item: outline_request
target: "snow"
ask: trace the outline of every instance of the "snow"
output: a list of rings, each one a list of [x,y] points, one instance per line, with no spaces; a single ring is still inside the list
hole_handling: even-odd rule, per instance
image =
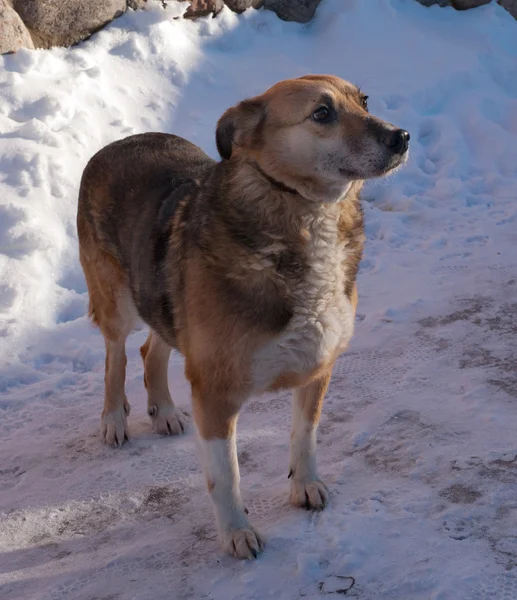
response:
[[[517,593],[517,451],[516,424],[517,278],[517,23],[496,2],[468,12],[424,7],[412,0],[323,0],[315,20],[307,26],[282,22],[271,12],[250,10],[239,17],[226,9],[215,19],[176,20],[186,6],[153,2],[145,12],[130,12],[76,48],[24,51],[0,59],[0,598],[29,600],[297,599],[336,595],[367,600],[515,600]],[[308,513],[289,506],[287,472],[290,409],[288,393],[252,399],[241,416],[238,439],[244,498],[254,524],[266,536],[267,550],[255,563],[240,563],[222,554],[216,539],[214,520],[196,454],[193,430],[180,439],[154,436],[146,415],[142,368],[138,350],[147,333],[138,331],[129,339],[127,393],[133,408],[129,423],[133,440],[119,451],[101,445],[98,432],[103,390],[104,348],[101,335],[87,322],[85,283],[78,263],[75,218],[79,178],[88,158],[103,145],[132,133],[159,129],[187,137],[215,157],[214,125],[223,111],[238,100],[261,92],[278,80],[310,73],[333,73],[359,84],[370,97],[370,111],[412,132],[409,165],[391,178],[369,185],[364,196],[368,239],[359,277],[360,304],[355,337],[347,354],[337,364],[319,430],[319,469],[331,488],[330,506],[322,513]],[[169,365],[173,396],[178,406],[190,410],[189,393],[177,353]]]

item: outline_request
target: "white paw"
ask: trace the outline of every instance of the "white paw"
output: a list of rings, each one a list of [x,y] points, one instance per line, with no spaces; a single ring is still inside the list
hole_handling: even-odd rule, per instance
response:
[[[185,414],[174,406],[168,405],[159,406],[154,404],[148,407],[148,413],[151,418],[153,429],[153,431],[161,435],[178,435],[183,433],[186,431],[187,423],[187,419]]]
[[[264,549],[264,542],[257,532],[250,526],[245,528],[232,531],[228,531],[220,534],[222,545],[224,550],[236,558],[242,560],[251,560],[257,557],[260,552]]]
[[[117,447],[121,447],[125,441],[129,440],[129,434],[127,422],[127,417],[130,412],[130,405],[125,401],[123,405],[115,410],[108,413],[103,413],[101,420],[101,438],[104,443]]]
[[[294,479],[291,483],[290,496],[290,501],[293,505],[305,508],[309,510],[323,510],[328,503],[329,495],[328,489],[322,481],[316,479],[311,481],[297,480]]]

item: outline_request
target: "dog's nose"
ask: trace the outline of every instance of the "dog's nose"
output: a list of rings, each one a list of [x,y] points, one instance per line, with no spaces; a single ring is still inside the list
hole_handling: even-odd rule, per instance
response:
[[[408,132],[402,129],[397,129],[390,134],[386,138],[386,144],[394,153],[401,154],[405,153],[407,150],[409,145],[410,135]]]

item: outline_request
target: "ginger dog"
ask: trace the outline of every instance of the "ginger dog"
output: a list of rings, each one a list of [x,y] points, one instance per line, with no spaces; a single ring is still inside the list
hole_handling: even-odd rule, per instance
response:
[[[329,493],[316,471],[316,430],[335,359],[344,351],[352,335],[357,301],[356,278],[364,241],[363,220],[359,196],[364,180],[386,175],[407,161],[409,133],[369,114],[366,96],[355,86],[337,77],[313,75],[279,82],[262,95],[243,101],[226,111],[217,123],[216,142],[222,161],[216,162],[193,144],[177,136],[158,133],[135,135],[106,146],[89,161],[81,180],[77,221],[81,261],[89,291],[89,314],[104,336],[106,348],[105,395],[100,432],[105,443],[121,446],[128,437],[127,418],[129,407],[124,389],[126,361],[125,343],[138,315],[151,329],[142,349],[149,414],[156,432],[175,435],[184,431],[185,417],[174,405],[168,387],[167,369],[171,347],[183,353],[192,393],[193,413],[199,436],[201,458],[223,548],[241,560],[258,556],[264,541],[250,523],[240,495],[235,426],[241,405],[253,394],[284,388],[294,388],[289,474],[291,503],[311,509],[323,509]]]

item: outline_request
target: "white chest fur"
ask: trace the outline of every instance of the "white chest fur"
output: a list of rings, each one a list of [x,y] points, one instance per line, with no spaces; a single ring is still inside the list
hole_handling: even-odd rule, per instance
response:
[[[252,369],[255,392],[265,390],[283,373],[309,374],[345,348],[352,337],[354,325],[354,308],[345,294],[346,272],[344,265],[347,254],[346,243],[339,240],[335,218],[318,219],[311,223],[309,229],[311,241],[307,250],[308,269],[304,278],[291,288],[293,301],[293,316],[281,334],[259,349],[253,357]]]

